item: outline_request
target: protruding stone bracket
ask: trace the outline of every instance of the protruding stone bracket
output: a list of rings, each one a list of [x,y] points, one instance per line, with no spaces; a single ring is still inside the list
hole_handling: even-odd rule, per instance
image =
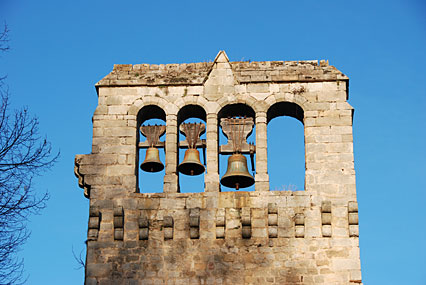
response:
[[[113,216],[114,234],[114,240],[123,240],[124,238],[124,212],[123,207],[119,206],[114,208]]]
[[[142,215],[141,216],[138,220],[139,230],[139,240],[148,240],[149,236],[149,219],[146,217]]]
[[[303,213],[298,213],[294,216],[295,232],[295,237],[298,238],[304,238],[305,236],[305,217]]]
[[[247,138],[251,133],[253,129],[254,123],[253,118],[249,117],[235,117],[231,118],[222,118],[220,123],[224,134],[228,140],[228,144],[220,146],[220,153],[223,154],[241,153],[254,154],[255,152],[255,146],[247,143]]]
[[[217,209],[216,216],[216,239],[224,239],[225,237],[226,218],[225,217],[225,209],[221,208],[219,209]]]
[[[200,235],[200,208],[192,208],[194,209],[190,209],[189,217],[190,233],[190,238],[193,239],[199,239]]]
[[[332,220],[332,214],[331,209],[332,211],[331,201],[323,201],[322,203],[321,210],[321,214],[322,232],[322,236],[325,237],[331,237],[332,235],[332,228],[331,224]]]
[[[250,239],[252,234],[251,231],[251,225],[252,227],[251,220],[251,209],[247,207],[245,207],[241,209],[241,215],[242,233],[242,238],[246,239]]]
[[[164,143],[159,141],[159,138],[164,134],[166,130],[166,126],[164,125],[147,125],[145,126],[141,126],[140,129],[142,135],[146,137],[146,141],[144,142],[140,142],[139,144],[139,148],[151,148],[149,147],[163,148],[165,144]]]
[[[357,202],[353,201],[349,201],[351,202],[348,202],[348,216],[349,232],[349,236],[352,237],[358,237],[359,235],[359,227],[358,210],[358,206]]]
[[[80,188],[84,189],[84,196],[89,199],[90,197],[90,193],[91,185],[87,184],[85,180],[85,175],[84,171],[82,171],[81,167],[82,165],[91,164],[86,160],[89,160],[90,154],[85,154],[87,155],[76,155],[75,159],[74,172],[75,175],[78,179],[78,184]]]
[[[163,224],[164,240],[169,240],[173,239],[174,223],[173,217],[171,216],[165,216],[163,220]]]
[[[278,236],[278,208],[276,203],[269,203],[268,206],[268,234],[269,238],[277,238]]]
[[[88,239],[89,241],[93,241],[97,240],[99,232],[101,220],[101,213],[98,208],[92,207],[91,207],[89,211],[89,215],[88,232]]]

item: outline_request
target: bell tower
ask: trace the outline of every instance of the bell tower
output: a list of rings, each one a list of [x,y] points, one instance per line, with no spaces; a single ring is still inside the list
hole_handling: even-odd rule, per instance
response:
[[[352,126],[353,109],[348,103],[348,78],[326,61],[290,61],[230,62],[225,52],[221,50],[213,62],[178,64],[151,64],[115,65],[111,73],[96,84],[99,101],[93,117],[93,142],[91,154],[77,155],[75,161],[75,174],[86,198],[90,199],[85,276],[85,284],[361,284],[358,220],[353,151]],[[271,191],[269,184],[268,166],[268,150],[267,124],[277,116],[291,116],[303,123],[305,142],[305,189],[301,191]],[[140,171],[162,176],[162,187],[153,193],[145,193]],[[180,184],[180,177],[204,177],[204,184],[197,193],[187,193]],[[221,176],[219,170],[220,157],[227,157],[227,170]],[[226,137],[226,143],[220,143],[219,136]],[[249,143],[247,137],[255,138]]]

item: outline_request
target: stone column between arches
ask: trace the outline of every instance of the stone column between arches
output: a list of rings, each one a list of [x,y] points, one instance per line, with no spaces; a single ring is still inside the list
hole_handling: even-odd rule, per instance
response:
[[[216,113],[208,113],[206,120],[206,161],[207,167],[205,177],[205,192],[219,192],[220,186],[219,180],[218,153],[218,118]]]
[[[269,191],[269,177],[267,169],[267,116],[266,112],[257,112],[255,120],[256,134],[256,163],[255,186],[255,191]]]
[[[177,171],[178,155],[178,134],[177,119],[177,115],[173,114],[168,114],[166,117],[166,128],[165,157],[165,167],[164,186],[163,188],[165,193],[175,193],[179,192],[179,187]]]

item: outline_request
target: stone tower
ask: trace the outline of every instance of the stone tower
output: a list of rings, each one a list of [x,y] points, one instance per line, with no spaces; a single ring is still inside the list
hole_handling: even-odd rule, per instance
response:
[[[93,117],[93,145],[91,154],[77,155],[75,161],[75,173],[86,197],[90,199],[85,280],[87,284],[361,284],[361,278],[358,230],[358,209],[356,195],[352,131],[353,108],[348,104],[348,78],[326,61],[294,61],[230,62],[225,52],[220,51],[213,62],[157,65],[150,64],[115,65],[113,71],[97,83],[98,105]],[[292,116],[303,123],[305,140],[305,191],[270,191],[269,185],[267,151],[267,123],[276,116]],[[224,131],[222,122],[233,116],[250,117],[255,133],[255,145],[244,145],[245,151],[255,152],[255,191],[235,191],[221,192],[218,157],[227,152],[227,147],[219,144],[219,132]],[[193,117],[201,119],[205,124],[206,140],[201,140],[195,135],[195,148],[205,148],[206,160],[204,187],[200,193],[180,193],[178,166],[180,162],[179,149],[185,146],[185,142],[179,140],[179,131],[183,121]],[[151,146],[165,150],[165,170],[163,188],[157,193],[140,193],[138,173],[144,157],[139,157],[139,150],[147,147],[148,142],[141,133],[140,128],[149,119],[164,120],[165,142],[154,140]]]

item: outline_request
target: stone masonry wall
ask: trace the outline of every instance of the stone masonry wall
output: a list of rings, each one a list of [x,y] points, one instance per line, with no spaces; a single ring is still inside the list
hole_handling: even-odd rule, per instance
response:
[[[90,203],[86,272],[86,284],[358,284],[361,280],[358,234],[358,209],[356,197],[352,133],[352,108],[348,103],[348,78],[325,61],[284,62],[230,62],[224,52],[220,52],[213,63],[155,65],[116,65],[111,73],[97,84],[99,102],[93,118],[93,145],[91,154],[76,156],[75,173]],[[222,109],[233,104],[246,104],[255,113],[256,143],[255,191],[221,192],[218,161],[218,125]],[[305,135],[305,191],[270,191],[269,184],[267,154],[267,122],[278,115],[294,116],[303,122]],[[179,193],[178,154],[178,119],[181,108],[193,105],[201,107],[206,112],[206,151],[207,161],[204,193]],[[166,136],[165,148],[166,154],[163,193],[151,194],[138,193],[138,170],[140,163],[138,154],[140,111],[151,104],[160,108],[165,112]]]

